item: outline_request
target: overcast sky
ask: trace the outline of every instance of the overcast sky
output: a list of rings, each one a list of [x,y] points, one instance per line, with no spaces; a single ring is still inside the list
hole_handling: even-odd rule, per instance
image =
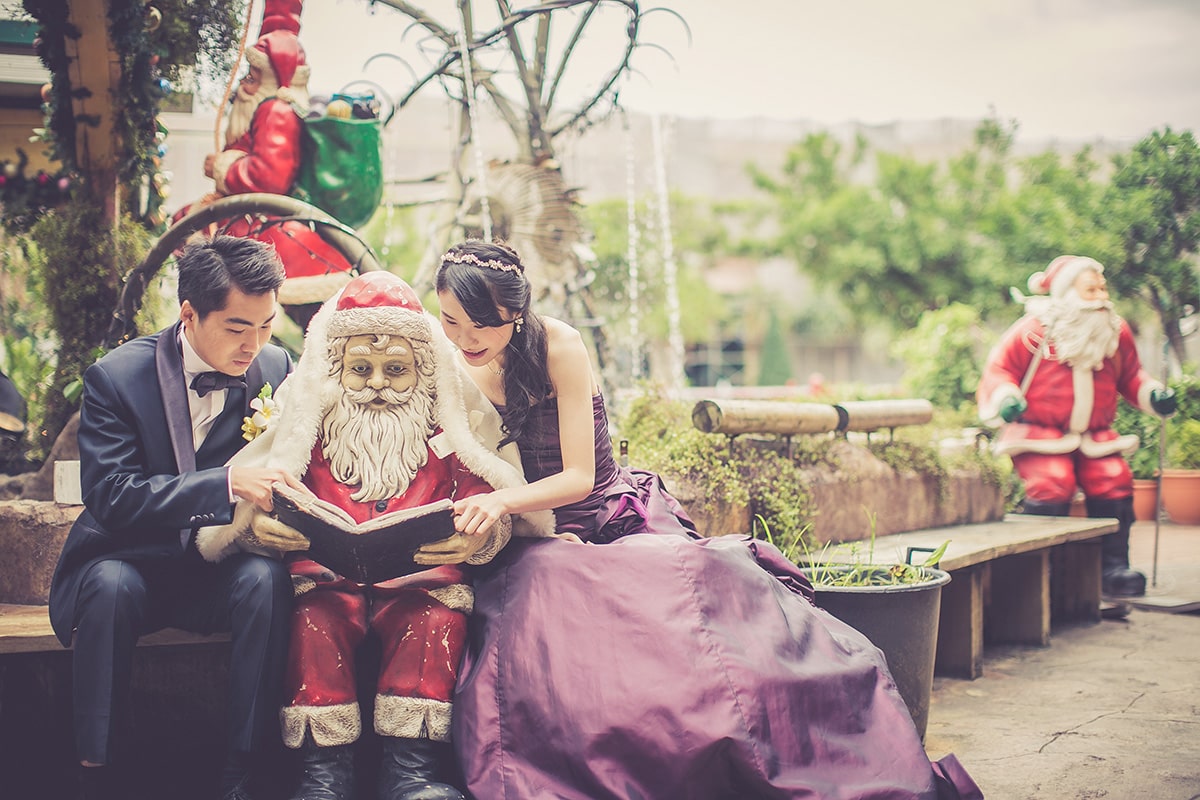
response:
[[[667,12],[647,15],[640,40],[665,47],[674,59],[648,47],[634,55],[638,73],[622,85],[622,103],[633,110],[691,117],[809,119],[831,124],[853,120],[876,123],[898,119],[981,118],[992,113],[1019,122],[1021,139],[1137,139],[1159,127],[1200,131],[1200,0],[702,0],[650,0],[641,6],[668,6],[686,19],[692,36]],[[306,0],[301,34],[313,71],[310,89],[327,92],[357,78],[370,78],[401,94],[412,81],[396,60],[379,59],[364,68],[370,55],[389,52],[419,66],[418,35],[407,29],[407,17],[380,3],[372,10],[367,0]],[[608,20],[589,36],[561,96],[582,95],[619,56],[624,15],[610,12]],[[456,4],[451,0],[412,0],[449,28],[457,27]],[[474,0],[476,8],[489,8],[488,0]]]

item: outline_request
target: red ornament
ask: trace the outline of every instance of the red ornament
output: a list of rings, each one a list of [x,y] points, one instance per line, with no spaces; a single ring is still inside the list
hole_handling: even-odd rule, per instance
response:
[[[53,93],[53,88],[51,83],[46,83],[41,86],[40,93],[42,101],[47,103],[51,101]]]

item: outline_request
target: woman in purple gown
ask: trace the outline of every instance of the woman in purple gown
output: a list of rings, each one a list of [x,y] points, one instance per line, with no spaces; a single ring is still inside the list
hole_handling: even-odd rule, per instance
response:
[[[656,475],[620,467],[612,455],[605,410],[580,333],[561,321],[537,316],[529,309],[530,289],[517,254],[504,245],[469,240],[444,254],[436,282],[444,331],[460,351],[468,374],[501,412],[507,436],[519,445],[528,484],[457,501],[458,529],[475,534],[505,514],[553,508],[559,538],[513,540],[495,560],[476,575],[473,629],[456,692],[452,733],[467,789],[478,800],[749,800],[753,798],[962,798],[983,796],[952,756],[931,765],[880,652],[859,633],[811,604],[811,586],[770,544],[739,537],[703,538]]]

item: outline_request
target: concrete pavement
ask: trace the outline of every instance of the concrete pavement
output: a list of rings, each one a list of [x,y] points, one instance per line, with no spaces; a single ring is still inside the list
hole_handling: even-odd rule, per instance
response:
[[[990,800],[1195,800],[1200,797],[1200,612],[1174,614],[1134,609],[1127,619],[1055,630],[1048,648],[997,647],[986,650],[983,676],[973,681],[936,677],[925,744],[932,759],[953,751]],[[1200,528],[1163,522],[1159,528],[1157,586],[1148,586],[1148,597],[1186,597],[1200,602]],[[1153,522],[1138,522],[1131,535],[1131,561],[1151,579],[1155,536]]]

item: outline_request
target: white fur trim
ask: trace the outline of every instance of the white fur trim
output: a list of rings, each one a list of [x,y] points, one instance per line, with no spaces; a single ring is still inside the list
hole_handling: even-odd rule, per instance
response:
[[[319,275],[288,277],[278,292],[278,302],[282,305],[302,305],[325,302],[351,280],[350,271],[335,271]]]
[[[1073,452],[1079,448],[1081,443],[1081,436],[1076,433],[1068,433],[1061,437],[1049,439],[1017,439],[1006,441],[998,440],[993,447],[993,452],[998,455],[1015,455],[1023,453],[1062,454]]]
[[[1139,388],[1137,396],[1137,405],[1139,409],[1147,413],[1158,414],[1152,407],[1150,399],[1151,395],[1154,391],[1162,391],[1164,388],[1163,384],[1154,379],[1150,379],[1143,382]]]
[[[1073,366],[1072,371],[1074,399],[1070,417],[1068,430],[1075,433],[1081,433],[1089,429],[1091,417],[1095,400],[1094,388],[1095,384],[1093,370]]]
[[[1030,276],[1027,286],[1035,294],[1047,294],[1055,298],[1065,297],[1081,273],[1090,269],[1102,274],[1104,269],[1103,265],[1088,256],[1064,255],[1056,258],[1042,271],[1037,272]],[[1050,271],[1055,272],[1048,286],[1043,286],[1047,276]]]
[[[1050,293],[1052,297],[1064,297],[1073,288],[1076,281],[1083,272],[1093,270],[1102,275],[1104,268],[1100,263],[1090,257],[1072,256],[1065,261],[1051,282]]]
[[[1131,434],[1120,436],[1115,439],[1104,442],[1096,442],[1090,433],[1086,433],[1081,438],[1079,450],[1085,456],[1092,459],[1115,454],[1130,455],[1138,449],[1140,441],[1138,436]]]
[[[213,167],[213,176],[217,191],[223,194],[230,194],[225,182],[225,177],[234,163],[247,155],[244,151],[236,149],[226,149],[215,155]]]
[[[329,323],[328,338],[337,338],[385,331],[423,342],[431,341],[431,321],[429,316],[412,310],[394,306],[338,310]]]
[[[493,525],[489,533],[489,541],[466,560],[468,564],[477,565],[489,563],[511,539],[512,533],[512,519],[511,515],[505,515]]]
[[[434,741],[450,742],[451,703],[424,698],[405,697],[377,694],[375,700],[375,732],[381,735],[410,739],[427,738]]]
[[[296,749],[301,747],[307,732],[311,732],[313,740],[318,746],[333,746],[350,744],[356,741],[361,733],[361,715],[357,702],[325,706],[284,706],[280,711],[280,720],[283,743],[289,748]]]
[[[1004,383],[995,388],[979,410],[980,419],[990,426],[995,427],[1004,423],[999,414],[999,409],[1004,400],[1010,397],[1020,398],[1022,395],[1019,387],[1014,383]]]
[[[450,609],[469,615],[473,610],[474,593],[472,588],[464,584],[453,584],[448,586],[431,589],[427,591],[428,595]]]

